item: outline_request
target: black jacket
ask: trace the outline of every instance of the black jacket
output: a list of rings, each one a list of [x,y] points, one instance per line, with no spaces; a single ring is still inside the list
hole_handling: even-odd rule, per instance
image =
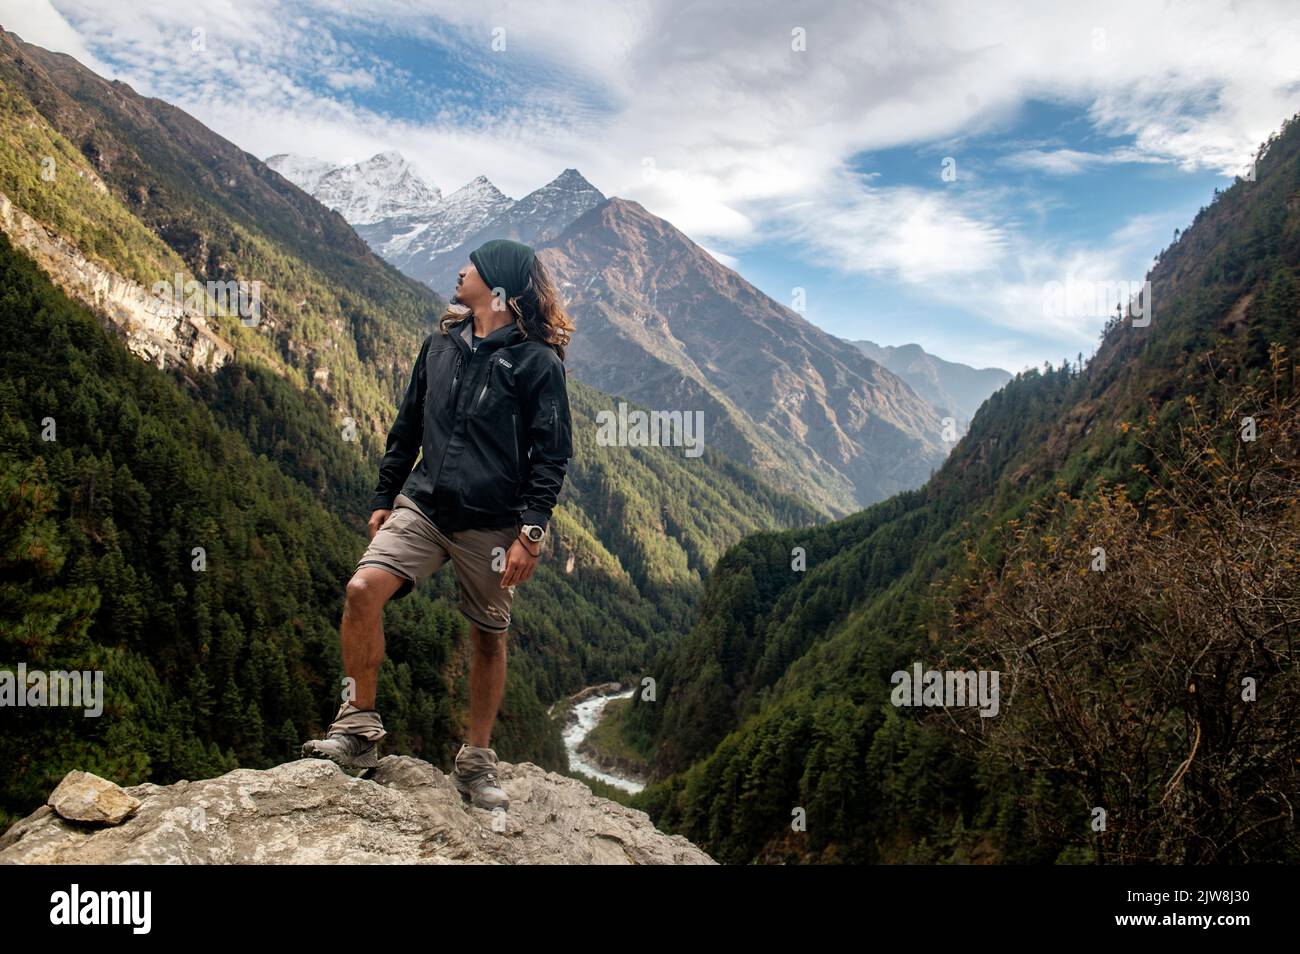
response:
[[[411,498],[441,531],[529,524],[547,526],[572,455],[571,424],[564,363],[549,345],[527,338],[513,323],[491,332],[471,352],[472,315],[448,327],[447,335],[436,329],[423,343],[398,414],[389,434],[371,509],[391,509],[398,491]]]

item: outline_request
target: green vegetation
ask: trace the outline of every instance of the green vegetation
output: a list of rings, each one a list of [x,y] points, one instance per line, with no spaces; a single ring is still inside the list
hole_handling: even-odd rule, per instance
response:
[[[342,439],[319,397],[256,365],[233,364],[190,382],[137,361],[87,312],[50,285],[32,262],[4,241],[0,306],[6,376],[0,384],[0,453],[11,500],[4,647],[0,668],[105,669],[108,699],[103,719],[81,719],[60,710],[18,711],[4,745],[15,771],[0,803],[9,814],[29,811],[70,768],[99,769],[123,784],[210,776],[238,765],[258,766],[296,757],[296,745],[332,717],[340,670],[337,629],[344,584],[365,544],[362,514],[375,471]],[[730,518],[729,538],[773,521],[772,513],[810,514],[724,461],[686,464],[666,448],[599,448],[589,428],[582,429],[571,494],[556,512],[563,552],[547,558],[516,600],[517,646],[493,743],[503,757],[563,768],[562,743],[539,702],[636,668],[639,657],[672,638],[673,612],[686,619],[714,550],[707,521]],[[378,701],[390,734],[386,747],[448,764],[468,698],[462,645],[467,626],[457,612],[454,574],[438,573],[386,611],[387,652]],[[575,383],[575,413],[591,413],[609,400]],[[205,549],[206,571],[191,570],[194,546]],[[55,419],[56,441],[40,439],[45,417]],[[627,516],[654,512],[660,522],[627,521]],[[664,593],[662,610],[645,592]],[[26,596],[17,580],[36,581]]]
[[[1008,761],[996,751],[972,751],[950,723],[889,705],[890,674],[919,660],[931,667],[959,656],[971,637],[949,613],[979,566],[998,567],[1005,551],[1003,528],[1028,520],[1059,493],[1090,501],[1117,482],[1149,521],[1146,498],[1161,470],[1154,453],[1135,438],[1137,424],[1168,436],[1190,421],[1184,398],[1195,395],[1210,414],[1228,406],[1252,384],[1271,384],[1270,341],[1297,353],[1300,231],[1300,122],[1292,121],[1260,151],[1257,182],[1239,181],[1206,208],[1152,271],[1156,318],[1145,330],[1114,323],[1086,368],[1068,362],[1019,375],[985,404],[949,460],[926,486],[824,527],[753,535],[726,553],[710,577],[699,621],[687,639],[663,654],[648,671],[659,680],[658,703],[635,703],[624,736],[654,763],[661,780],[633,799],[663,827],[683,834],[723,861],[941,861],[1068,862],[1098,858],[1082,805],[1095,794],[1075,776]],[[1261,778],[1274,796],[1298,802],[1294,735],[1267,761],[1257,749],[1243,749],[1243,770],[1255,775],[1230,793],[1242,810],[1228,821],[1208,814],[1209,789],[1202,785],[1187,816],[1166,808],[1145,819],[1167,837],[1156,860],[1298,860],[1300,849],[1280,814],[1270,818],[1251,791]],[[1165,758],[1153,758],[1135,784],[1143,794],[1170,781],[1170,753],[1186,758],[1190,708],[1181,699],[1161,728]],[[1152,633],[1117,618],[1121,635],[1150,646]],[[1182,837],[1191,823],[1215,830],[1214,844]],[[791,812],[806,810],[807,832],[791,832]],[[792,570],[792,550],[806,550],[807,571]],[[1219,440],[1233,439],[1232,426],[1216,415]],[[1294,618],[1272,636],[1294,642]],[[1059,730],[1042,720],[1020,735]],[[1218,621],[1192,632],[1218,639]],[[1102,694],[1102,684],[1085,684],[1071,691]],[[1294,389],[1293,367],[1276,384]],[[1137,847],[1119,860],[1152,856]],[[1107,707],[1123,703],[1112,693],[1102,696]],[[1111,820],[1125,832],[1134,818]],[[1271,597],[1290,598],[1281,582]],[[1083,758],[1065,749],[1058,759]]]
[[[4,821],[31,811],[67,771],[80,767],[126,784],[208,777],[238,766],[265,767],[298,756],[297,747],[333,717],[342,674],[336,634],[343,590],[365,538],[217,418],[172,377],[132,357],[88,312],[54,289],[29,259],[0,239],[0,349],[6,374],[0,385],[0,475],[5,541],[0,561],[0,669],[104,671],[104,714],[95,719],[69,708],[6,709],[0,756],[9,768],[0,800]],[[453,659],[468,627],[433,584],[394,605],[386,619],[388,658],[382,668],[379,695],[392,749],[449,765],[464,700],[463,676],[452,681]],[[562,750],[523,671],[510,678],[498,736],[503,750],[562,766]],[[195,570],[195,547],[202,547],[206,568]],[[55,441],[41,439],[52,418]]]
[[[254,329],[228,318],[213,323],[236,346],[235,358],[215,374],[146,369],[7,248],[5,401],[7,477],[23,489],[11,518],[48,536],[51,545],[39,576],[49,606],[97,602],[93,617],[60,622],[66,658],[92,660],[112,646],[156,701],[147,724],[118,697],[105,719],[69,722],[38,746],[51,716],[27,712],[9,742],[19,772],[1,796],[6,812],[29,811],[68,768],[100,765],[120,783],[199,776],[296,755],[294,745],[332,716],[338,675],[337,626],[345,582],[365,545],[364,514],[383,440],[418,346],[441,302],[373,256],[341,218],[178,110],[98,78],[75,63],[4,37],[0,38],[0,193],[104,268],[147,285],[181,271],[188,279],[263,281],[264,322]],[[819,520],[822,515],[716,454],[688,460],[670,448],[605,448],[595,444],[594,413],[613,399],[572,381],[576,455],[554,523],[556,547],[516,599],[510,678],[493,742],[503,757],[558,768],[565,764],[560,738],[540,705],[594,682],[639,672],[644,660],[690,626],[706,574],[722,549],[753,531]],[[388,651],[380,702],[390,734],[387,746],[447,764],[457,744],[467,691],[454,573],[439,573],[386,611]],[[39,421],[47,413],[58,421],[58,442],[39,441]],[[107,746],[99,734],[120,715],[129,726]],[[345,413],[358,418],[358,443],[340,437]],[[188,569],[194,545],[207,549],[207,572]],[[124,768],[86,758],[96,745]],[[35,661],[12,647],[3,665]],[[45,156],[55,158],[53,179],[40,176]],[[314,384],[319,369],[330,371],[325,388]]]
[[[6,134],[0,156],[0,189],[18,206],[104,266],[148,286],[181,272],[202,282],[261,282],[262,319],[256,327],[246,327],[233,315],[212,319],[214,330],[236,346],[246,364],[264,361],[303,389],[319,386],[340,428],[349,415],[357,421],[359,440],[366,454],[380,454],[395,402],[407,383],[410,360],[444,304],[431,290],[405,277],[372,254],[345,222],[257,161],[168,104],[140,97],[123,84],[106,82],[76,62],[0,36],[0,123]],[[48,182],[39,175],[46,156],[54,157],[55,178]],[[328,371],[327,383],[317,384],[318,371]]]
[[[25,98],[0,81],[0,190],[18,207],[75,245],[86,257],[147,287],[155,281],[187,270],[183,261],[116,200],[69,142],[51,128]]]

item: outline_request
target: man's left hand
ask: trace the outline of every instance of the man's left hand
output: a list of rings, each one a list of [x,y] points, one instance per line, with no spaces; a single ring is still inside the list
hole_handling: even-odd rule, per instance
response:
[[[521,539],[517,537],[508,552],[506,565],[503,572],[500,584],[502,588],[507,588],[527,580],[532,574],[539,556],[534,556],[527,548]]]

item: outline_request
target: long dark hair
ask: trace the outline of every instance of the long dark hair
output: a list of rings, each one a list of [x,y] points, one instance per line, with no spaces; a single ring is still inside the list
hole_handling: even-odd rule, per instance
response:
[[[507,304],[515,318],[515,324],[526,337],[543,342],[553,348],[562,360],[573,333],[576,329],[571,317],[564,308],[557,289],[540,257],[535,255],[527,286],[519,295],[507,299]],[[464,319],[466,312],[449,309],[439,319],[439,330],[446,335],[451,325]]]

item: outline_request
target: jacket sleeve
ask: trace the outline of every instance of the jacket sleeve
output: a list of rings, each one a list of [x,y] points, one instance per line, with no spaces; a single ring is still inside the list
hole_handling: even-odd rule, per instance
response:
[[[388,433],[386,451],[380,464],[378,480],[369,510],[392,509],[396,497],[408,477],[421,448],[423,436],[423,414],[426,385],[425,364],[427,352],[432,336],[425,339],[417,357],[409,384],[397,413],[396,419]]]
[[[562,362],[556,356],[546,362],[533,396],[524,408],[530,443],[530,475],[521,495],[524,508],[521,514],[521,524],[536,524],[546,529],[565,478],[568,462],[573,455],[571,418],[567,390],[566,371]]]

